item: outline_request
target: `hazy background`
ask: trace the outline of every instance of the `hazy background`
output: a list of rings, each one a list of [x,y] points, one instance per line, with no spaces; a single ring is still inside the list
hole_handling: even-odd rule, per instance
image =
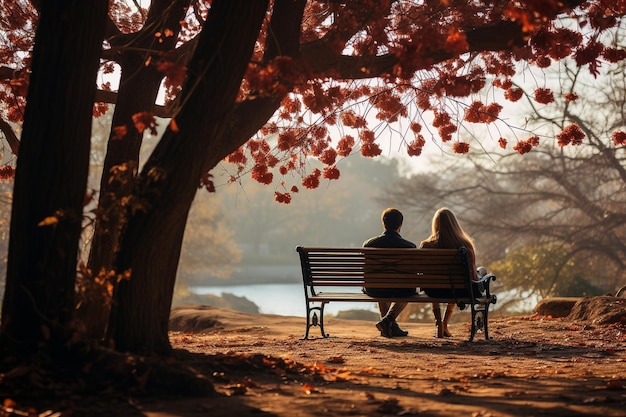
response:
[[[626,148],[611,139],[614,130],[626,130],[622,111],[626,104],[625,67],[608,68],[598,79],[566,69],[568,63],[560,63],[565,67],[541,73],[555,89],[555,104],[536,109],[533,119],[524,118],[529,109],[523,103],[507,104],[510,120],[502,120],[511,143],[504,150],[497,146],[502,129],[461,123],[458,137],[472,145],[468,155],[447,155],[435,140],[426,144],[424,156],[409,159],[401,140],[381,137],[384,155],[373,159],[354,154],[337,162],[342,176],[336,181],[322,181],[319,188],[292,193],[292,202],[287,205],[274,202],[274,191],[284,192],[279,179],[270,185],[259,184],[246,175],[234,182],[228,181],[234,168],[224,163],[212,171],[217,189],[215,194],[200,188],[191,210],[179,265],[174,304],[199,303],[254,312],[305,316],[302,280],[296,246],[360,246],[366,239],[382,232],[380,213],[387,207],[398,207],[405,215],[402,236],[417,243],[429,235],[430,219],[437,208],[447,206],[456,213],[462,225],[475,238],[479,263],[498,275],[493,290],[498,296],[497,310],[502,313],[529,312],[541,298],[561,296],[578,297],[613,293],[626,283]],[[94,121],[89,188],[97,192],[111,120],[110,113]],[[4,288],[11,202],[12,181],[0,181],[0,291]],[[557,146],[556,136],[570,120],[573,116],[586,135],[582,145]],[[375,317],[375,303],[348,304],[338,303],[327,308],[332,315],[345,310],[364,310],[359,317]],[[533,133],[537,133],[541,144],[523,157],[512,148]],[[94,202],[85,209],[85,232],[80,256],[87,259]],[[431,320],[426,306],[411,306],[407,319]],[[141,151],[144,161],[161,134],[146,137]],[[585,98],[571,103],[562,98],[573,89]],[[168,123],[160,120],[160,130]]]

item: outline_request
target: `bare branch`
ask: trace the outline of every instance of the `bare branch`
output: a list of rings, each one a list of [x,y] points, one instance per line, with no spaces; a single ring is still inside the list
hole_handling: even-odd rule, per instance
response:
[[[16,135],[9,123],[4,120],[0,118],[0,130],[4,135],[11,149],[11,151],[14,155],[18,155],[19,145],[19,140]]]

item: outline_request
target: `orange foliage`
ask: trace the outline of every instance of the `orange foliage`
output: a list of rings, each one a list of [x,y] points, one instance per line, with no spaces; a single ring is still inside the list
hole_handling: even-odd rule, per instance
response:
[[[545,68],[566,57],[596,76],[603,64],[626,60],[626,50],[610,43],[612,36],[603,36],[618,27],[626,11],[626,0],[597,0],[564,2],[556,0],[528,0],[517,2],[417,2],[403,1],[337,2],[308,1],[301,24],[299,54],[268,53],[267,21],[261,32],[238,95],[240,102],[268,98],[279,106],[270,120],[250,117],[259,133],[244,145],[241,138],[229,148],[236,150],[225,159],[235,165],[236,172],[225,175],[234,179],[248,171],[259,183],[270,184],[278,173],[283,178],[290,173],[299,175],[305,188],[317,188],[321,179],[338,179],[340,159],[358,151],[365,157],[375,157],[383,152],[378,140],[384,127],[399,138],[409,156],[420,156],[428,142],[439,142],[439,146],[461,154],[469,151],[471,143],[454,137],[463,123],[506,124],[502,106],[495,97],[517,103],[528,90],[529,99],[545,106],[556,102],[553,92],[534,77],[525,77],[523,85],[513,85],[514,76],[528,67]],[[138,11],[129,0],[110,1],[109,17],[128,38],[131,52],[134,37],[146,35],[160,45],[178,35],[176,50],[141,50],[142,60],[163,74],[168,103],[174,99],[186,77],[187,51],[185,43],[196,37],[211,6],[211,1],[192,2],[179,35],[167,27],[145,28],[146,11]],[[29,81],[30,56],[37,19],[37,10],[10,1],[0,20],[5,37],[0,42],[0,118],[17,124],[22,120]],[[105,77],[99,81],[102,92],[115,93],[106,78],[119,67],[116,56],[128,56],[111,37],[105,44],[101,72]],[[139,132],[149,131],[156,135],[156,120],[154,114],[142,111],[133,116],[133,124]],[[584,135],[571,124],[556,137],[560,145],[579,144]],[[512,149],[523,155],[538,145],[538,136],[516,142]],[[112,138],[119,140],[127,134],[127,126],[115,126]],[[624,146],[624,132],[615,132],[611,138],[615,146]],[[107,103],[99,102],[94,108],[94,115],[101,116],[107,109]],[[577,92],[571,91],[562,97],[567,102],[578,100]],[[288,202],[288,193],[276,193],[276,201]],[[308,163],[311,157],[324,165],[320,170]],[[207,188],[214,188],[209,176],[200,183]],[[507,140],[499,137],[497,144],[504,150],[507,146]],[[271,3],[267,16],[271,18],[277,4]],[[432,129],[423,129],[426,120],[432,120]],[[173,120],[169,127],[175,132],[179,128]]]
[[[554,98],[553,94],[551,90],[547,88],[537,88],[534,93],[534,97],[535,99],[538,103],[547,104],[554,102]]]
[[[337,152],[334,148],[330,148],[325,150],[324,151],[320,156],[319,160],[323,163],[327,165],[331,165],[335,163],[337,156]]]
[[[615,146],[622,146],[626,145],[626,132],[622,131],[616,131],[612,133],[611,139]]]
[[[94,104],[93,116],[97,118],[107,113],[108,109],[109,109],[109,105],[106,103],[99,102]]]
[[[475,101],[465,110],[465,120],[476,123],[490,123],[496,120],[499,114],[503,107],[497,103],[493,103],[486,105],[479,101]]]
[[[465,154],[469,152],[470,146],[468,143],[464,142],[457,142],[453,144],[453,151],[456,153],[461,154]]]
[[[266,165],[262,165],[256,164],[252,170],[252,178],[258,182],[264,184],[270,184],[273,180],[273,174],[270,172],[268,172],[268,168]]]
[[[340,171],[335,167],[337,166],[333,166],[331,167],[325,167],[323,173],[323,177],[330,180],[335,180],[339,179],[340,175]]]
[[[138,112],[140,113],[135,113],[132,117],[133,122],[136,128],[139,133],[143,133],[146,129],[150,130],[150,134],[156,135],[157,133],[156,127],[158,126],[154,114],[147,112]]]
[[[516,145],[513,146],[513,149],[520,154],[525,154],[531,151],[533,147],[535,147],[539,145],[539,137],[535,136],[534,136],[524,141],[525,140],[522,140],[518,141]]]
[[[321,170],[317,169],[317,168],[313,170],[313,171],[309,176],[305,177],[302,181],[302,185],[306,188],[310,189],[314,189],[318,187],[320,183]]]
[[[523,95],[523,90],[519,88],[508,88],[504,93],[505,98],[511,102],[515,102],[519,100]]]
[[[175,87],[180,87],[183,83],[185,79],[187,70],[184,66],[174,62],[162,60],[156,63],[157,70],[163,72],[166,77],[165,86],[170,88]]]
[[[13,166],[9,165],[5,165],[0,167],[0,180],[5,180],[13,178],[15,174],[15,169]]]
[[[275,192],[274,195],[275,202],[276,201],[280,203],[289,204],[291,201],[291,196],[289,192],[285,193]]]
[[[569,144],[576,145],[581,145],[585,135],[580,128],[576,123],[572,123],[564,128],[557,136],[559,146],[565,146]]]
[[[425,141],[424,137],[422,135],[418,135],[416,139],[409,143],[407,147],[407,152],[409,156],[417,156],[421,155],[424,146],[426,142]]]
[[[351,152],[355,143],[355,138],[349,135],[346,135],[339,140],[337,147],[337,152],[339,156],[343,156],[344,157],[350,155]]]
[[[122,140],[127,134],[127,127],[123,125],[119,126],[117,126],[113,127],[113,129],[112,140]]]

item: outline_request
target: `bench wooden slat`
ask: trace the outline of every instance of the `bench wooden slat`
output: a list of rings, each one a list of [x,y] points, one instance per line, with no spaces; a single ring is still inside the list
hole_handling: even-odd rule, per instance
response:
[[[382,271],[384,272],[364,273],[363,276],[368,280],[377,280],[381,279],[410,281],[419,282],[431,279],[435,279],[440,281],[453,279],[465,282],[467,278],[465,275],[457,274],[442,273],[437,271],[433,272],[420,273],[418,274],[411,271],[407,272],[403,271]]]
[[[428,274],[417,276],[414,274],[408,274],[404,273],[392,274],[387,273],[385,274],[367,274],[363,276],[366,282],[374,282],[378,281],[385,282],[393,282],[397,281],[414,283],[417,287],[421,282],[436,282],[444,287],[449,285],[450,282],[460,282],[464,284],[466,283],[467,278],[460,276],[450,276],[446,274]]]
[[[355,287],[362,288],[363,284],[362,282],[355,282],[351,284],[355,284],[354,285],[350,285],[351,283],[346,281],[327,281],[321,284],[315,284],[315,286],[319,288],[322,287],[335,287],[339,286],[342,287],[351,286]]]
[[[336,285],[342,283],[346,286],[364,286],[365,282],[362,278],[356,277],[349,278],[343,277],[337,277],[319,279],[316,277],[312,277],[310,281],[307,281],[307,285],[310,285],[314,287],[330,285]]]
[[[311,270],[322,270],[326,269],[337,270],[337,269],[342,270],[348,270],[363,271],[365,267],[361,264],[353,264],[342,262],[340,263],[334,263],[336,264],[328,263],[321,264],[319,263],[310,263],[309,266]]]
[[[423,268],[428,267],[436,269],[459,268],[464,265],[459,260],[447,259],[441,259],[443,260],[429,258],[423,260],[418,258],[404,259],[385,259],[371,260],[367,257],[365,260],[365,268],[370,269],[368,268],[374,269],[378,267],[392,266],[398,268],[414,268],[418,267]]]
[[[361,272],[355,271],[349,271],[345,273],[341,271],[332,271],[328,270],[326,271],[316,271],[311,273],[310,276],[322,280],[325,278],[331,278],[335,276],[340,276],[348,278],[359,278],[364,279],[365,275]]]
[[[377,288],[409,288],[411,287],[423,289],[424,288],[441,288],[445,289],[452,288],[452,285],[449,285],[444,288],[440,283],[432,282],[420,283],[419,285],[415,285],[415,283],[407,282],[391,282],[389,283],[381,281],[369,282],[371,281],[364,281],[362,285],[366,287]],[[463,283],[456,283],[453,288],[467,288]]]
[[[316,295],[309,298],[312,301],[320,302],[325,301],[329,302],[334,301],[357,302],[387,301],[389,298],[375,297],[362,293],[350,293],[328,292],[321,292]],[[409,297],[396,298],[396,300],[411,302],[432,302],[434,301],[444,303],[450,302],[455,303],[455,298],[431,298],[424,294],[416,294],[416,295]]]
[[[394,282],[388,283],[380,281],[374,282],[364,281],[362,285],[369,288],[417,288],[421,289],[428,288],[439,288],[448,289],[453,287],[457,289],[464,289],[467,287],[462,283],[458,283],[454,285],[449,285],[444,288],[441,284],[432,282],[428,283],[420,283],[419,285],[415,285],[415,283],[407,282]]]

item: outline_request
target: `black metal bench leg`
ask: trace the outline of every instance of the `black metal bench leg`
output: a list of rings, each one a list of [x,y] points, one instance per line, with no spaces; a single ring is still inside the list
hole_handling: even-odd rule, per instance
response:
[[[309,335],[310,328],[315,326],[319,326],[323,338],[330,336],[324,332],[324,307],[326,303],[322,303],[322,305],[318,307],[311,307],[307,306],[306,329],[304,337],[301,338],[301,340],[307,340]],[[317,316],[319,311],[319,317]]]
[[[309,332],[311,325],[311,308],[308,302],[307,301],[306,310],[306,328],[304,336],[299,340],[307,340],[308,338]]]
[[[471,329],[470,336],[468,341],[472,343],[477,329],[476,328],[476,315],[477,313],[473,305],[471,308]]]
[[[320,312],[319,325],[322,336],[322,337],[326,338],[329,337],[329,334],[325,333],[324,328],[324,311],[325,305],[328,303],[323,302],[322,303],[319,309]]]
[[[489,340],[490,339],[488,329],[488,306],[486,306],[484,312],[484,319],[483,324],[484,328],[485,340]]]

